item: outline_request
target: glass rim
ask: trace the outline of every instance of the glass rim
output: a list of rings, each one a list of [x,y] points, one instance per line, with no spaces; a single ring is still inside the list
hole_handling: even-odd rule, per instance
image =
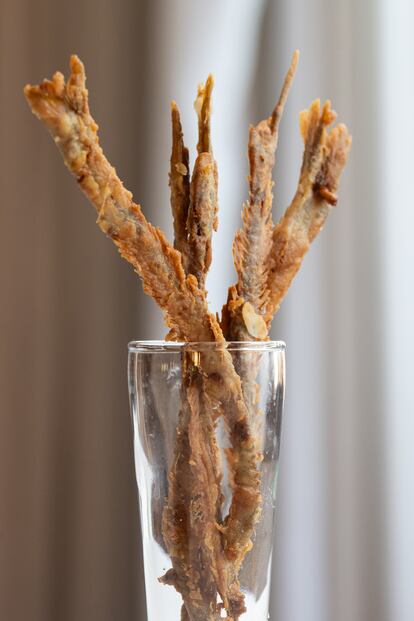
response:
[[[178,353],[184,351],[218,351],[224,349],[228,351],[257,351],[261,352],[270,351],[285,351],[286,347],[285,342],[279,340],[257,341],[228,341],[218,342],[214,341],[204,342],[180,342],[160,340],[136,340],[128,343],[128,349],[129,353]]]

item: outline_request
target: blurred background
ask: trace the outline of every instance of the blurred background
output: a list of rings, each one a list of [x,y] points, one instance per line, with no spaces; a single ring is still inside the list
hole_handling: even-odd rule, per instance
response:
[[[278,219],[292,197],[298,177],[302,147],[298,129],[298,113],[316,97],[331,98],[340,120],[347,123],[354,137],[352,155],[342,181],[339,204],[306,259],[273,326],[272,336],[287,341],[287,391],[282,443],[271,611],[272,621],[410,621],[414,618],[414,474],[413,322],[414,214],[412,192],[414,81],[414,4],[408,0],[122,0],[35,0],[0,0],[0,186],[1,190],[0,421],[0,619],[6,621],[145,621],[145,608],[139,525],[126,380],[126,343],[135,338],[162,338],[165,332],[158,309],[141,291],[140,282],[95,225],[95,214],[66,171],[49,136],[28,109],[21,90],[26,82],[37,83],[58,69],[67,72],[69,54],[76,52],[86,64],[92,112],[100,125],[102,147],[150,220],[172,234],[167,178],[170,145],[169,102],[174,97],[182,109],[185,136],[194,160],[197,121],[192,107],[197,85],[211,71],[215,76],[213,142],[220,175],[220,227],[214,241],[214,260],[207,287],[212,307],[218,311],[234,278],[230,242],[239,223],[241,205],[247,194],[247,125],[266,117],[272,109],[293,50],[301,48],[300,65],[282,123],[275,175],[274,220]]]

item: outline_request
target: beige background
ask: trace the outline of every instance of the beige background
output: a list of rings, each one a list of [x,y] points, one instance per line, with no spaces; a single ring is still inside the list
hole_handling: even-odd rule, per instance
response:
[[[145,176],[145,121],[139,93],[144,24],[138,3],[131,3],[126,14],[112,3],[1,1],[0,2],[1,113],[0,136],[2,205],[1,280],[1,333],[0,540],[0,619],[7,621],[62,621],[143,619],[143,585],[126,379],[126,344],[132,336],[144,336],[138,316],[141,292],[134,275],[95,226],[95,215],[64,168],[46,132],[30,113],[21,91],[24,84],[51,75],[58,67],[67,72],[69,52],[75,51],[87,59],[94,112],[104,128],[103,145],[133,190]]]

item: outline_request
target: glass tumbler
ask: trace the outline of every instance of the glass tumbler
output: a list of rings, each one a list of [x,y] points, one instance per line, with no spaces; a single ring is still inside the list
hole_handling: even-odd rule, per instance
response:
[[[285,377],[285,345],[281,342],[186,343],[143,341],[129,343],[128,376],[134,439],[134,450],[141,519],[148,621],[211,621],[228,618],[234,621],[264,621],[268,619],[269,595],[279,451]]]

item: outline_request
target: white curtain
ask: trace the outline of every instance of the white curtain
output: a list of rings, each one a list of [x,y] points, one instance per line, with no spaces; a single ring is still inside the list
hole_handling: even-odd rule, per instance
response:
[[[275,175],[275,220],[292,198],[297,180],[302,147],[298,130],[298,112],[318,96],[331,99],[341,121],[348,124],[355,138],[351,159],[341,187],[340,203],[306,260],[274,324],[273,336],[287,341],[287,393],[283,432],[272,598],[272,618],[282,621],[411,621],[414,617],[414,602],[410,592],[414,567],[412,473],[414,462],[411,452],[413,401],[410,391],[413,299],[411,268],[414,254],[409,223],[414,217],[408,206],[413,121],[409,114],[412,107],[413,44],[408,31],[413,22],[413,5],[407,1],[345,0],[236,1],[216,2],[154,2],[150,21],[157,61],[151,82],[154,115],[150,121],[154,138],[152,157],[154,173],[150,205],[167,205],[167,187],[155,183],[158,161],[164,162],[166,176],[169,147],[166,102],[174,97],[182,107],[185,133],[194,154],[196,124],[192,106],[195,84],[212,71],[215,76],[213,139],[220,172],[220,228],[214,242],[214,262],[208,284],[212,306],[219,310],[232,278],[230,240],[239,221],[240,207],[245,195],[247,124],[265,117],[272,108],[293,48],[301,48],[300,66],[283,121]],[[169,215],[165,209],[159,223],[168,227]]]
[[[381,119],[382,135],[380,181],[381,205],[383,221],[382,246],[384,257],[381,265],[384,282],[384,328],[382,336],[385,373],[385,398],[386,402],[383,447],[385,453],[383,479],[387,491],[386,516],[387,530],[385,536],[388,554],[388,578],[390,609],[389,619],[408,621],[414,618],[413,576],[414,572],[414,453],[413,448],[414,426],[413,362],[414,332],[413,318],[414,314],[414,245],[411,232],[414,225],[412,178],[414,127],[412,112],[414,108],[414,40],[412,30],[414,19],[414,4],[408,0],[400,0],[396,3],[383,0],[381,7],[381,45],[380,60],[383,78],[380,84]]]

